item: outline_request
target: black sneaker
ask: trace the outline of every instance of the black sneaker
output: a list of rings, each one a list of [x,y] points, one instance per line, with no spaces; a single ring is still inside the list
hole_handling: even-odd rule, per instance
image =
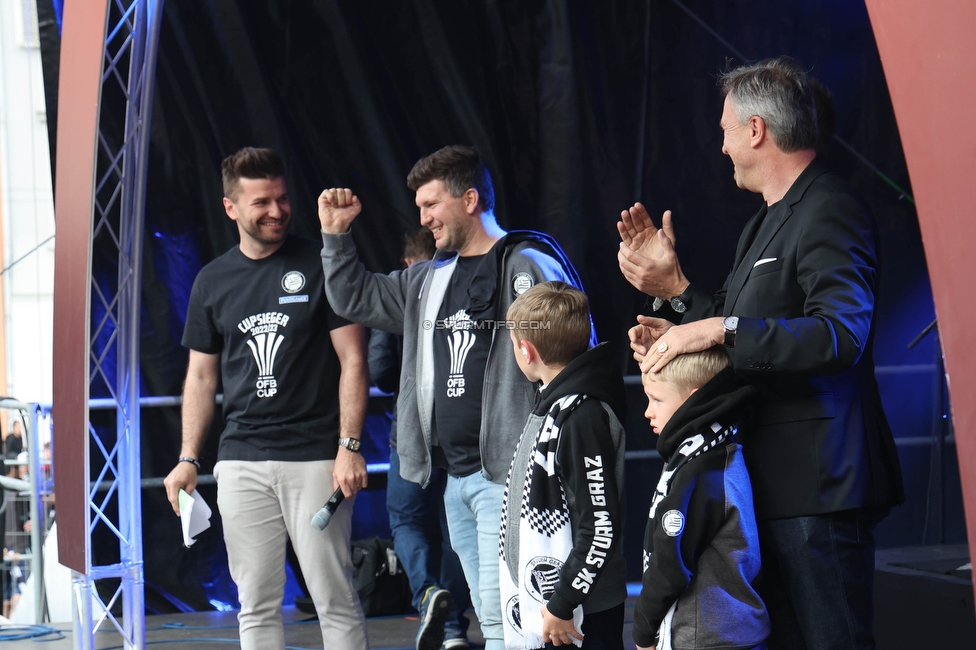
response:
[[[317,617],[317,611],[311,598],[307,597],[295,596],[295,606],[300,612],[312,615]]]
[[[436,586],[430,586],[425,592],[420,609],[420,627],[416,639],[416,650],[440,650],[445,634],[444,628],[446,621],[454,606],[453,597],[449,591]]]

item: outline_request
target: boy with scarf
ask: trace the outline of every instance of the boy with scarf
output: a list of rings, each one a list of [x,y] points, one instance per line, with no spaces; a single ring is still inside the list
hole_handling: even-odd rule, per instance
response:
[[[762,648],[770,629],[765,605],[752,586],[760,569],[758,535],[750,481],[739,445],[734,441],[737,421],[755,389],[737,380],[725,349],[715,346],[701,352],[679,355],[659,372],[641,375],[648,405],[645,415],[658,439],[657,448],[665,464],[652,501],[644,542],[642,591],[634,609],[633,639],[638,647],[659,650],[721,648],[725,650]]]
[[[545,282],[529,289],[509,307],[507,319],[518,369],[532,382],[542,382],[510,469],[506,485],[500,535],[500,579],[506,648],[531,649],[567,644],[596,649],[623,649],[622,634],[626,592],[624,559],[621,546],[624,518],[624,429],[624,393],[622,377],[604,343],[590,349],[590,316],[586,295],[562,282]]]

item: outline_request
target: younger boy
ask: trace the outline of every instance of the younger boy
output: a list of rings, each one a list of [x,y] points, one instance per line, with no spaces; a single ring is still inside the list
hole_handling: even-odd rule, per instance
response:
[[[622,378],[605,343],[589,350],[590,318],[587,298],[582,292],[561,282],[546,282],[530,288],[511,305],[507,316],[514,352],[520,370],[530,381],[542,383],[509,471],[500,532],[500,579],[506,648],[532,649],[573,643],[584,648],[623,648],[622,635],[626,589],[621,539],[623,530],[624,394]]]
[[[657,447],[665,464],[652,501],[645,535],[642,590],[634,611],[633,639],[638,647],[661,650],[722,648],[726,650],[760,648],[770,632],[766,608],[752,585],[760,569],[758,537],[750,481],[739,445],[734,440],[737,419],[754,389],[737,380],[724,348],[719,347],[676,357],[658,373],[645,373],[642,378],[648,405],[645,415],[658,438]]]

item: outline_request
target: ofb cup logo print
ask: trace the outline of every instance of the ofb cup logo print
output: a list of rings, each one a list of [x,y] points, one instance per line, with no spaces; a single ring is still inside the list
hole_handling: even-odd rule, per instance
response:
[[[280,312],[265,312],[244,318],[238,325],[239,330],[252,336],[246,343],[251,351],[257,367],[257,379],[255,385],[257,397],[263,398],[273,397],[278,391],[278,385],[274,373],[275,360],[280,347],[286,338],[278,331],[286,326],[290,317]]]
[[[466,359],[477,338],[472,330],[475,324],[465,310],[461,309],[452,316],[444,320],[445,328],[451,330],[448,341],[448,347],[450,355],[450,367],[447,386],[447,397],[461,397],[465,391],[465,380],[463,370]]]

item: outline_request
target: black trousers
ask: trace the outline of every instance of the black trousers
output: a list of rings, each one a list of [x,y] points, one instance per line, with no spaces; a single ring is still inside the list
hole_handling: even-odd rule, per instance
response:
[[[625,604],[621,603],[617,606],[603,611],[591,614],[585,614],[581,625],[584,638],[581,650],[623,650],[623,631]],[[545,645],[546,650],[551,650],[557,647],[549,643]],[[576,648],[572,645],[563,645],[558,648]]]

